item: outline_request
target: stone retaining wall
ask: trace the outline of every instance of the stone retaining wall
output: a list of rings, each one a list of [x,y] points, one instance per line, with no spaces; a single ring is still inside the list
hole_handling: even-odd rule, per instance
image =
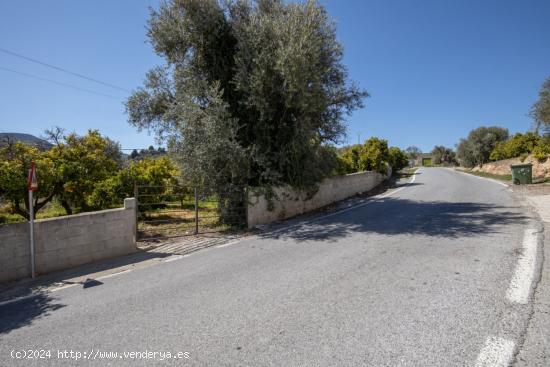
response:
[[[273,189],[275,196],[272,201],[273,207],[269,210],[269,203],[263,194],[256,194],[252,188],[249,193],[248,216],[248,227],[252,229],[255,225],[268,223],[288,218],[308,212],[361,193],[369,191],[385,180],[387,176],[381,174],[376,172],[360,172],[352,174],[334,177],[326,179],[319,184],[319,189],[312,197],[308,198],[308,194],[304,192],[299,192],[289,187],[279,187]]]

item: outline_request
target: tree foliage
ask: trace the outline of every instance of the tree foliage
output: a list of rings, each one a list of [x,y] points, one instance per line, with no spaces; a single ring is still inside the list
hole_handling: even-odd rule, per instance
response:
[[[535,125],[535,130],[537,134],[542,126],[546,132],[550,129],[550,76],[544,82],[539,91],[539,98],[532,107],[530,113],[531,117],[534,119]]]
[[[550,154],[550,145],[548,144],[541,144],[536,146],[535,146],[532,152],[533,156],[539,161],[543,161],[547,160],[547,159]]]
[[[450,148],[443,146],[435,146],[431,152],[431,153],[434,158],[434,164],[439,165],[441,164],[446,165],[456,165],[456,153]]]
[[[376,137],[371,137],[364,142],[359,158],[359,166],[361,170],[368,171],[375,171],[381,173],[386,173],[387,169],[386,165],[389,161],[389,150],[387,141]]]
[[[390,166],[394,172],[401,170],[408,165],[408,157],[406,153],[397,147],[388,147],[388,141],[375,137],[371,137],[362,144],[358,144],[344,147],[339,150],[338,159],[339,160],[338,169],[338,174],[345,174],[364,171],[375,171],[380,173],[387,174],[387,166]]]
[[[28,171],[33,161],[37,164],[38,170],[38,189],[33,196],[33,208],[35,214],[54,198],[54,196],[59,189],[59,176],[56,171],[54,162],[47,154],[43,154],[38,148],[18,142],[16,143],[10,143],[0,149],[0,198],[9,203],[13,213],[18,214],[27,219],[30,218],[30,208],[28,200]]]
[[[153,158],[149,157],[130,162],[130,164],[104,180],[96,184],[92,193],[88,198],[88,205],[95,208],[107,208],[122,204],[124,199],[134,195],[134,185],[159,186],[174,186],[178,183],[176,178],[179,176],[179,172],[169,158],[164,156],[159,158]],[[143,201],[159,202],[158,198],[152,196],[139,199]],[[161,192],[166,192],[165,188],[163,187]]]
[[[172,0],[161,4],[160,9],[151,13],[148,36],[157,54],[165,59],[166,64],[147,73],[145,84],[129,97],[126,105],[130,123],[140,129],[152,129],[161,137],[167,137],[169,149],[177,153],[183,172],[193,180],[211,183],[216,186],[247,183],[254,186],[286,184],[301,187],[312,185],[335,170],[335,159],[325,160],[330,151],[325,144],[339,141],[344,136],[344,116],[362,105],[362,100],[367,94],[349,82],[346,69],[342,63],[342,46],[337,42],[334,24],[322,6],[315,1],[288,3],[281,0],[239,1],[191,0]]]
[[[0,149],[0,201],[9,203],[12,213],[18,214],[27,219],[29,218],[29,210],[27,180],[28,170],[34,160],[37,168],[38,189],[34,194],[34,201],[33,205],[35,214],[51,201],[56,200],[62,205],[68,215],[76,209],[82,211],[107,208],[122,204],[124,198],[133,196],[133,185],[174,185],[179,174],[174,164],[165,156],[156,159],[146,158],[132,162],[128,167],[122,167],[120,147],[117,143],[102,135],[97,130],[89,130],[86,134],[81,136],[74,133],[67,134],[61,129],[56,127],[45,132],[48,138],[54,145],[47,152],[23,143],[9,143]]]
[[[157,157],[165,156],[168,154],[165,148],[159,146],[156,150],[153,146],[149,146],[147,149],[143,149],[137,150],[138,149],[133,149],[129,156],[129,158],[133,160],[137,160],[146,158]]]
[[[495,126],[487,127],[483,126],[470,131],[466,139],[461,139],[457,147],[457,157],[462,165],[466,167],[473,167],[477,165],[482,165],[490,160],[490,154],[498,142],[502,142],[508,139],[509,134],[507,129]]]
[[[389,149],[389,153],[388,162],[391,167],[393,172],[396,172],[408,166],[409,161],[408,160],[408,156],[404,151],[397,147],[390,147]]]
[[[56,194],[67,214],[72,214],[72,208],[79,208],[86,210],[90,206],[88,198],[92,193],[96,184],[105,179],[120,168],[120,150],[118,144],[103,136],[96,130],[89,130],[85,135],[80,136],[75,133],[64,135],[61,139],[57,139],[54,147],[45,153],[54,163],[54,169],[56,173]]]
[[[354,145],[348,146],[340,149],[339,154],[340,168],[338,174],[346,174],[350,173],[359,172],[362,170],[359,161],[362,149],[362,145],[358,144]]]
[[[422,152],[419,147],[414,146],[410,146],[405,149],[405,152],[410,159],[417,159],[422,153]]]
[[[543,139],[539,136],[531,132],[529,132],[524,134],[518,133],[506,141],[501,141],[496,144],[490,155],[490,160],[494,161],[518,157],[524,154],[531,154],[537,146],[543,144]]]

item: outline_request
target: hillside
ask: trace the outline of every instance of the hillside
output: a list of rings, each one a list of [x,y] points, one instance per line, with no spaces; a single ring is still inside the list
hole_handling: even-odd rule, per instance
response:
[[[16,142],[19,141],[31,145],[35,146],[41,149],[49,149],[53,146],[47,141],[30,134],[18,133],[0,133],[0,147],[5,145],[8,141],[12,141]]]
[[[522,162],[520,158],[515,158],[492,162],[484,164],[482,167],[476,167],[472,170],[482,172],[498,175],[510,175],[511,171],[510,166],[513,164],[530,163],[534,166],[532,167],[533,173],[533,177],[541,178],[544,177],[550,177],[550,158],[543,162],[540,162],[531,155],[530,155]]]

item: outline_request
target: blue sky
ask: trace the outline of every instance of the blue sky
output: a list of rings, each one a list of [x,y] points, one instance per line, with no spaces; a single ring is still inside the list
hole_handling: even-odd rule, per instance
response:
[[[483,124],[495,124],[509,128],[512,133],[530,129],[531,121],[527,114],[544,79],[550,75],[550,2],[545,0],[510,1],[506,0],[399,0],[354,1],[350,0],[321,0],[337,23],[339,39],[345,46],[345,62],[352,78],[371,93],[364,109],[356,112],[349,118],[349,143],[356,143],[359,132],[362,140],[373,135],[388,139],[391,144],[404,148],[412,144],[429,151],[434,145],[452,146],[471,129]],[[84,1],[60,0],[0,1],[0,47],[131,90],[140,85],[147,70],[162,62],[146,42],[145,29],[149,6],[156,7],[158,2],[151,0],[106,0]],[[143,148],[153,143],[153,137],[143,133],[139,134],[127,124],[122,103],[128,93],[83,80],[0,52],[0,68],[7,68],[111,95],[115,98],[96,95],[0,70],[0,131],[24,132],[40,135],[43,129],[56,125],[82,133],[92,127],[121,142],[123,148]]]

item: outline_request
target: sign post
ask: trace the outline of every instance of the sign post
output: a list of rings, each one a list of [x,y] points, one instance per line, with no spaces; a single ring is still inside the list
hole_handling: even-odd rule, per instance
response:
[[[36,173],[36,167],[35,162],[31,162],[31,167],[28,174],[28,188],[29,210],[30,238],[30,245],[31,267],[31,275],[34,280],[35,276],[35,255],[34,232],[34,216],[33,195],[33,191],[36,191],[38,189],[38,185]]]

